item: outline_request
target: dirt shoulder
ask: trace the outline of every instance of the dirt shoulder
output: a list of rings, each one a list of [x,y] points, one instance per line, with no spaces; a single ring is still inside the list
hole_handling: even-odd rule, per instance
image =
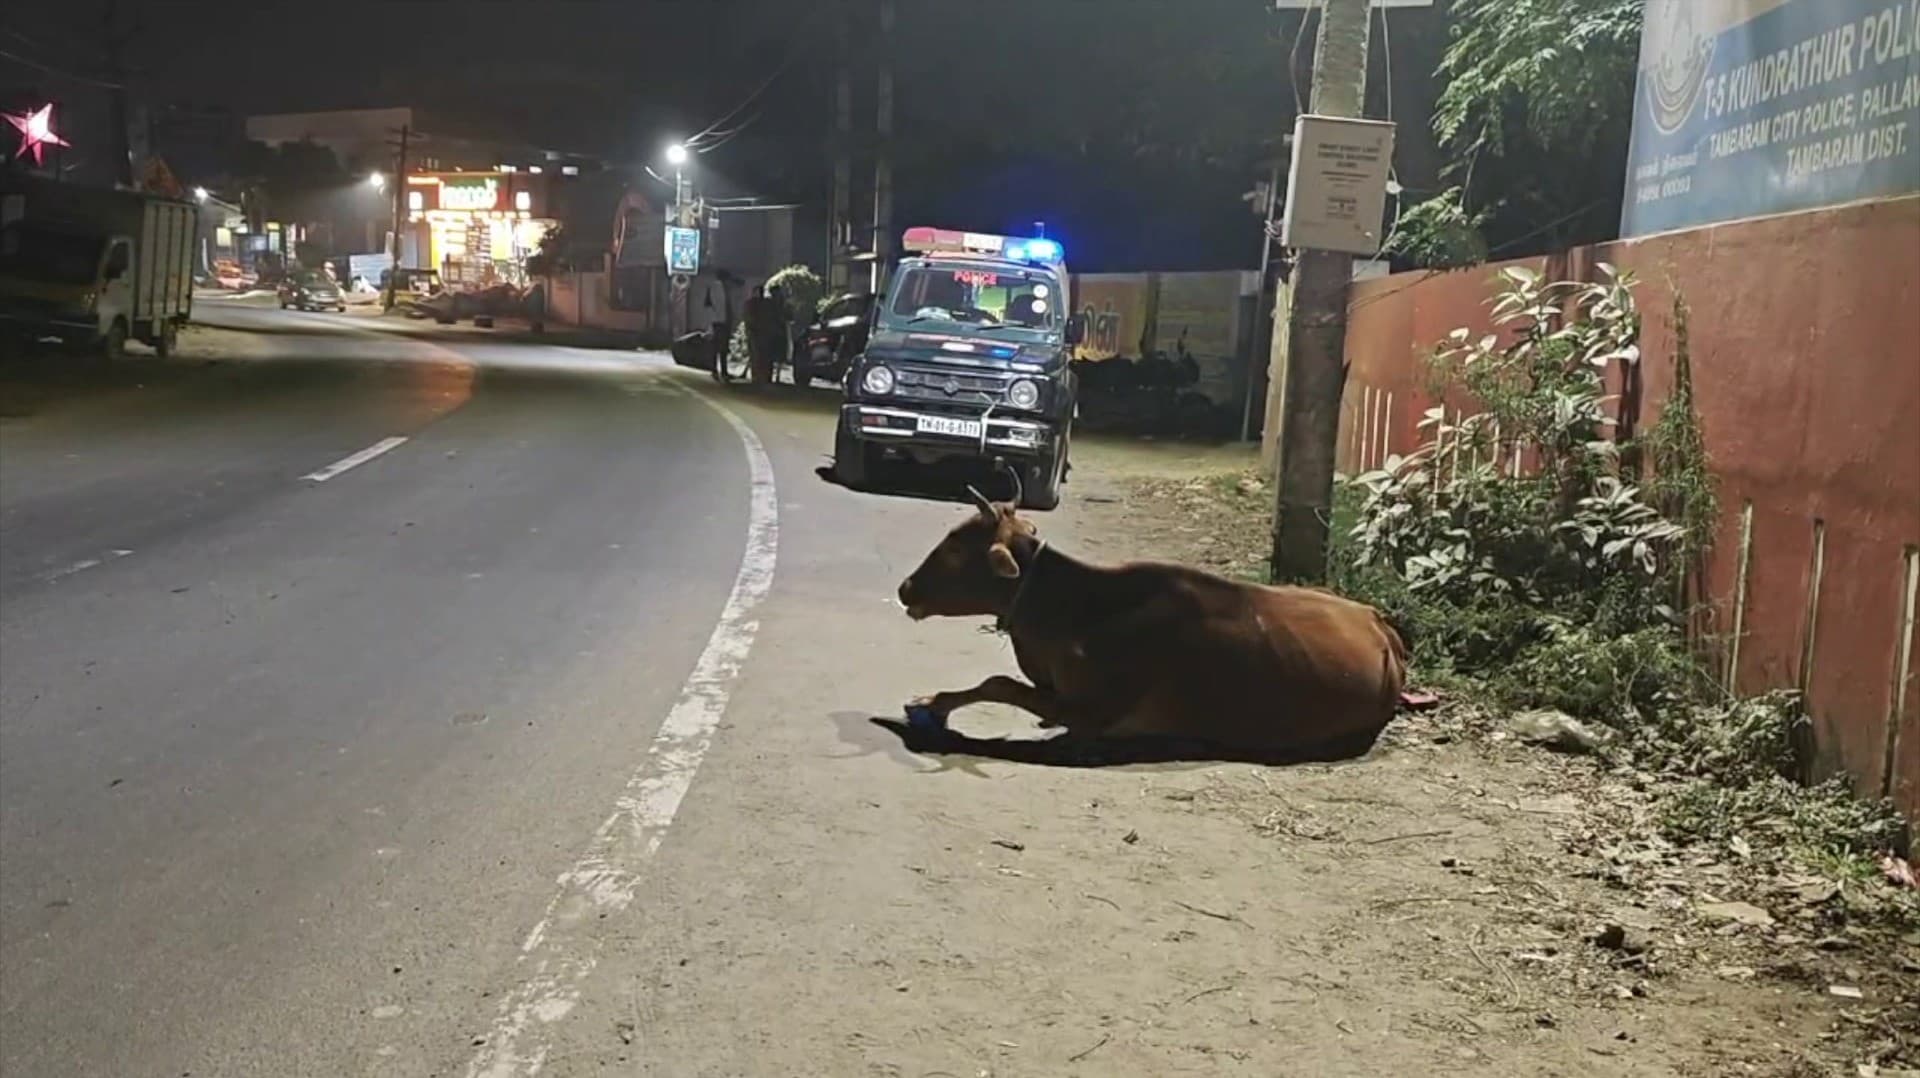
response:
[[[782,492],[781,566],[753,656],[697,785],[646,877],[637,914],[606,925],[604,958],[564,1022],[543,1075],[866,1075],[875,1078],[1152,1078],[1188,1074],[1276,1078],[1464,1074],[1492,1078],[1885,1075],[1913,1065],[1913,990],[1896,963],[1920,944],[1849,932],[1850,891],[1813,880],[1782,892],[1754,866],[1662,846],[1633,776],[1515,744],[1482,716],[1445,710],[1400,721],[1366,759],[1280,769],[1186,762],[1089,767],[1033,763],[1018,744],[1042,736],[1031,717],[992,705],[963,710],[953,728],[985,743],[973,754],[919,752],[873,719],[898,720],[900,701],[1015,671],[1009,644],[970,620],[906,622],[890,591],[966,509],[946,501],[850,493],[815,476],[831,444],[831,399],[744,393],[732,398],[773,454]],[[1259,564],[1267,492],[1243,479],[1247,452],[1084,439],[1064,508],[1039,518],[1044,534],[1064,550],[1104,562],[1152,555],[1248,575]]]
[[[1659,839],[1644,775],[1518,744],[1492,718],[1458,707],[1398,721],[1373,755],[1348,764],[1285,769],[1209,768],[1174,781],[1143,780],[1133,807],[1153,877],[1075,881],[1129,908],[1165,906],[1169,880],[1202,881],[1220,904],[1160,933],[1177,955],[1197,936],[1238,938],[1231,962],[1173,980],[1192,989],[1148,1002],[1114,1038],[1191,1040],[1223,1054],[1300,1074],[1379,1073],[1772,1075],[1893,1074],[1920,1062],[1920,932],[1859,919],[1863,891],[1889,886],[1882,880],[1836,880],[1673,846]],[[1219,455],[1195,468],[1163,469],[1139,451],[1096,446],[1083,455],[1084,481],[1044,529],[1061,546],[1107,561],[1141,557],[1185,561],[1241,577],[1260,571],[1270,492],[1252,473],[1252,456]],[[1167,1073],[1148,1067],[1102,1073]]]

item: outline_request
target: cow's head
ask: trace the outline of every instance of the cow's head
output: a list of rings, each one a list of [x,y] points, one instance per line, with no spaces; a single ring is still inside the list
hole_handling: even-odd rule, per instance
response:
[[[1021,569],[1011,549],[1016,540],[1037,535],[1037,527],[1016,515],[1012,504],[996,504],[971,487],[967,488],[978,509],[951,531],[899,588],[899,600],[913,619],[994,615],[1002,612],[1015,596]]]

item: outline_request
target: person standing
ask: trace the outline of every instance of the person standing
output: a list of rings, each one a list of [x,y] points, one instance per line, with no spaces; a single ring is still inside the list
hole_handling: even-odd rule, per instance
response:
[[[756,286],[744,306],[743,317],[746,331],[752,381],[757,387],[771,384],[778,340],[783,332],[784,319],[776,299],[769,296],[763,286]]]

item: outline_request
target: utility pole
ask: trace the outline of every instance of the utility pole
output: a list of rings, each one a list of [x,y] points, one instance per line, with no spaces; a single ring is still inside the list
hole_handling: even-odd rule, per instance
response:
[[[135,183],[131,144],[129,95],[124,55],[128,34],[119,27],[120,0],[107,0],[103,18],[103,26],[109,75],[112,85],[109,91],[109,101],[115,183],[124,188],[133,188]]]
[[[894,0],[879,0],[879,44],[876,51],[877,73],[877,90],[873,223],[873,259],[870,281],[872,295],[879,296],[885,293],[893,240],[893,150],[892,139],[894,112],[893,38],[896,12]]]
[[[1250,346],[1246,396],[1241,433],[1242,442],[1253,439],[1253,418],[1255,410],[1264,401],[1275,329],[1272,323],[1275,307],[1269,292],[1273,250],[1276,240],[1274,215],[1278,200],[1281,160],[1277,153],[1270,170],[1262,207],[1261,254],[1255,309],[1256,314],[1255,333],[1262,327],[1268,330],[1266,337],[1267,347]],[[1278,285],[1276,281],[1272,287],[1272,294],[1277,297]]]
[[[398,133],[397,165],[394,173],[392,219],[389,244],[390,266],[383,301],[383,309],[391,310],[394,305],[402,251],[401,228],[405,212],[408,192],[407,169],[410,134],[410,125],[403,124]]]
[[[1345,378],[1344,349],[1353,255],[1339,252],[1301,248],[1297,253],[1291,280],[1293,292],[1288,324],[1274,326],[1274,348],[1285,348],[1286,361],[1270,571],[1275,582],[1322,583],[1326,578],[1339,417]],[[1315,51],[1310,110],[1315,115],[1355,118],[1362,117],[1371,19],[1370,0],[1324,0]]]
[[[829,287],[836,292],[848,286],[850,276],[846,256],[851,218],[852,152],[852,80],[851,76],[850,19],[846,0],[840,0],[834,7],[836,42],[835,86],[833,100],[833,170],[829,228]]]

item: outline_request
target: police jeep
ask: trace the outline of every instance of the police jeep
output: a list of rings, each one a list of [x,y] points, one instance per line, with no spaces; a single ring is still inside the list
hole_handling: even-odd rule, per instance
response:
[[[963,457],[1012,467],[1019,473],[1022,505],[1030,509],[1054,509],[1070,468],[1071,427],[1076,413],[1077,382],[1068,362],[1084,328],[1070,306],[1069,280],[1059,243],[1048,239],[1025,239],[915,227],[904,234],[903,258],[884,301],[873,307],[873,329],[864,350],[849,367],[835,445],[834,476],[850,488],[865,489],[883,466],[925,467]]]

